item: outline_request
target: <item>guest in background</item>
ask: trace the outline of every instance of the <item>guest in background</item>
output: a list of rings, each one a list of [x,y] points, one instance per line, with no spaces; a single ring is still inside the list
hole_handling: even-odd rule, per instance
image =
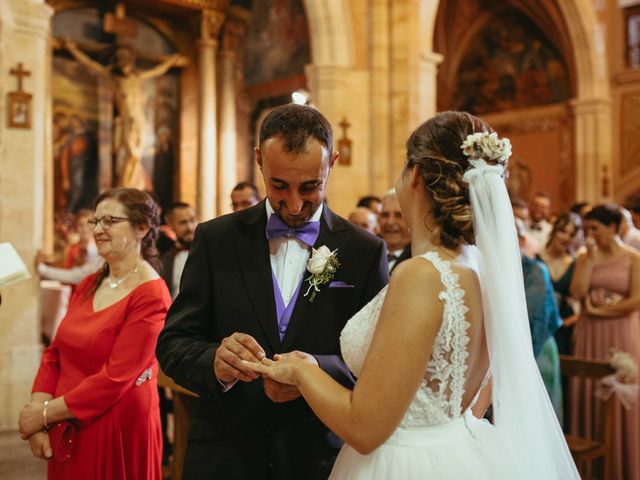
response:
[[[393,272],[397,265],[411,257],[411,234],[402,214],[395,189],[391,189],[382,197],[382,209],[379,219],[379,229],[380,237],[386,242],[388,254],[389,273]]]
[[[552,404],[560,423],[563,421],[561,380],[558,349],[554,336],[556,331],[562,323],[559,315],[554,292],[549,273],[544,264],[523,254],[521,255],[526,300],[532,339],[534,356]],[[521,249],[525,243],[526,229],[522,220],[516,218],[516,228]]]
[[[378,197],[373,195],[369,195],[360,198],[357,204],[357,207],[361,207],[366,208],[373,212],[378,218],[382,210],[382,200]]]
[[[637,229],[634,224],[631,212],[627,209],[623,207],[619,207],[622,215],[622,220],[620,225],[619,236],[624,243],[640,251],[640,229]]]
[[[538,245],[542,248],[547,244],[549,235],[553,226],[549,223],[551,204],[551,198],[549,194],[545,192],[536,192],[530,201],[529,212],[530,218],[526,225],[530,236],[536,241]]]
[[[165,217],[167,224],[175,234],[176,238],[173,247],[163,254],[161,258],[162,268],[161,274],[173,298],[177,296],[179,289],[180,280],[189,250],[194,237],[195,229],[198,223],[196,212],[189,204],[182,202],[177,202],[171,205]]]
[[[376,235],[378,223],[377,217],[375,213],[368,209],[364,207],[359,207],[351,213],[348,218],[349,222],[362,228],[372,234]]]
[[[640,228],[640,197],[634,197],[630,203],[626,207],[631,213],[634,225],[636,228]]]
[[[253,183],[247,182],[239,182],[233,189],[231,193],[231,202],[233,211],[236,212],[250,207],[257,204],[260,200],[260,196],[257,188]]]
[[[555,332],[555,337],[558,348],[559,354],[573,355],[573,338],[574,326],[578,317],[579,307],[576,300],[572,299],[569,292],[571,282],[574,272],[577,249],[582,245],[582,220],[578,214],[571,212],[565,212],[558,216],[553,225],[549,240],[544,250],[540,252],[538,258],[545,263],[550,274],[562,322],[562,326]],[[568,432],[568,422],[570,409],[568,381],[564,376],[562,379],[563,399],[564,427]]]
[[[585,215],[584,223],[587,251],[578,257],[570,289],[571,296],[582,301],[582,308],[575,329],[574,355],[591,359],[606,360],[612,349],[628,352],[638,363],[640,355],[640,253],[622,242],[618,235],[622,215],[616,205],[598,205]],[[613,430],[612,462],[609,478],[639,480],[640,476],[640,402],[636,402],[629,411],[616,402]],[[573,434],[590,437],[595,429],[594,388],[593,383],[573,379],[571,385],[571,430]]]
[[[63,265],[60,267],[50,266],[45,263],[45,256],[39,252],[36,258],[36,266],[38,273],[43,279],[56,280],[62,283],[72,285],[76,285],[89,275],[96,272],[103,264],[103,260],[98,253],[97,247],[93,238],[93,233],[88,222],[93,216],[93,211],[84,209],[78,212],[75,219],[74,232],[69,237],[76,237],[75,241],[69,247]]]
[[[528,204],[522,199],[517,197],[511,198],[511,204],[513,212],[515,218],[519,218],[526,225],[529,219],[529,211]],[[525,228],[524,246],[521,247],[521,252],[530,258],[534,258],[540,250],[541,246],[534,240]]]
[[[570,211],[578,215],[583,219],[586,214],[592,209],[592,205],[587,202],[578,202],[574,204],[571,206]]]
[[[99,253],[105,260],[104,268],[84,280],[78,287],[52,344],[45,350],[33,386],[31,400],[20,412],[19,423],[21,436],[28,440],[34,456],[48,460],[48,479],[59,479],[161,479],[161,433],[156,380],[158,368],[154,348],[171,300],[167,288],[155,269],[157,262],[155,246],[159,216],[158,207],[148,194],[130,187],[105,191],[96,200],[95,217],[90,220]]]

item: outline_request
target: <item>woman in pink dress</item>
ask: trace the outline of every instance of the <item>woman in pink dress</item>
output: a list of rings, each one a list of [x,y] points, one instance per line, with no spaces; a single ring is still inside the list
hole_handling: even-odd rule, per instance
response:
[[[160,480],[162,443],[156,376],[158,368],[155,356],[155,345],[171,300],[165,284],[152,265],[156,258],[154,244],[158,226],[158,208],[149,195],[139,190],[124,188],[105,192],[96,199],[95,216],[90,220],[99,253],[105,260],[105,267],[80,283],[70,302],[69,309],[52,343],[45,351],[33,386],[31,400],[20,412],[20,433],[29,443],[34,456],[48,460],[48,479]]]
[[[617,205],[601,205],[596,207],[585,216],[584,225],[587,242],[587,251],[578,258],[575,272],[571,285],[571,295],[582,300],[583,308],[575,328],[575,356],[605,361],[613,349],[629,353],[636,361],[640,361],[640,255],[621,241],[617,233],[622,217]],[[636,402],[629,411],[616,402],[614,433],[610,478],[630,480],[640,480],[640,402]],[[595,384],[574,379],[572,385],[571,429],[574,434],[590,436],[596,424],[594,390]]]

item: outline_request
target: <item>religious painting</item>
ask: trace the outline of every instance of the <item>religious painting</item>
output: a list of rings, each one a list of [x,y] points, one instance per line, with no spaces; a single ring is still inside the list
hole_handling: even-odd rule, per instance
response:
[[[302,0],[253,0],[252,12],[246,37],[245,52],[245,85],[250,86],[303,74],[305,65],[311,63],[311,59],[308,28]]]
[[[54,17],[54,33],[56,48],[54,60],[54,169],[59,172],[56,184],[56,208],[72,212],[91,205],[99,190],[115,187],[132,187],[153,192],[162,208],[167,208],[173,201],[174,158],[177,135],[179,80],[177,73],[167,73],[181,60],[168,40],[151,27],[141,22],[134,22],[137,27],[135,38],[119,41],[102,31],[101,17],[95,9],[80,9],[62,12]],[[80,131],[74,138],[79,142],[73,150],[68,144],[71,138],[69,132]]]
[[[557,49],[531,20],[518,12],[502,12],[484,25],[475,39],[469,42],[469,46],[457,70],[455,91],[452,108],[478,114],[530,107],[530,106],[556,103],[566,100],[570,97],[571,91],[567,65]]]
[[[54,172],[54,207],[56,213],[64,212],[75,213],[82,208],[92,208],[94,200],[98,193],[98,104],[96,79],[75,62],[64,58],[54,57],[53,62],[52,88],[53,92],[53,123],[52,127]]]
[[[7,95],[8,99],[8,104],[7,109],[8,119],[7,124],[9,128],[23,128],[27,129],[31,127],[31,95],[24,92],[11,92]]]

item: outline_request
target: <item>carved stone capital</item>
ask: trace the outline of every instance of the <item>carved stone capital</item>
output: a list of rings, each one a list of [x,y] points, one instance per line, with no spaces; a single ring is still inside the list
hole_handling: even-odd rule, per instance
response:
[[[201,25],[201,40],[213,40],[217,39],[226,16],[224,12],[217,10],[207,8],[202,10]]]
[[[40,3],[11,0],[9,6],[13,13],[12,17],[16,31],[28,35],[34,35],[42,38],[47,39],[50,33],[50,19],[54,12],[53,8],[44,3]]]
[[[236,17],[229,16],[224,24],[222,36],[222,50],[228,52],[235,52],[238,48],[243,37],[247,30],[247,23]]]

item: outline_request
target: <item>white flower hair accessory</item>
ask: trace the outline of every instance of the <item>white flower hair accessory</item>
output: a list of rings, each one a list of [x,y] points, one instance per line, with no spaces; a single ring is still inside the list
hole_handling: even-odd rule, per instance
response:
[[[508,138],[498,138],[497,133],[478,132],[467,136],[461,147],[463,154],[471,160],[476,160],[495,161],[501,164],[506,163],[512,152],[511,144]]]

